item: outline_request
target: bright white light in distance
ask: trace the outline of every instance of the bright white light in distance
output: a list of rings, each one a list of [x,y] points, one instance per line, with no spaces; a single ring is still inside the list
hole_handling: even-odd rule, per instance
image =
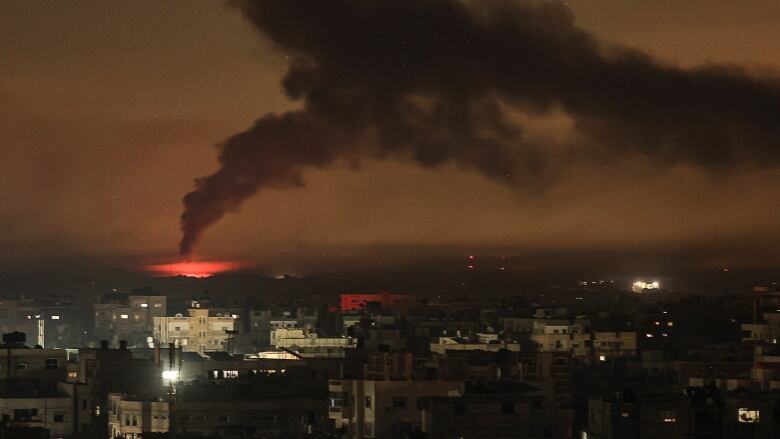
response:
[[[177,379],[179,374],[178,371],[170,370],[166,370],[168,371],[163,371],[162,375],[163,379],[169,380],[173,380]]]

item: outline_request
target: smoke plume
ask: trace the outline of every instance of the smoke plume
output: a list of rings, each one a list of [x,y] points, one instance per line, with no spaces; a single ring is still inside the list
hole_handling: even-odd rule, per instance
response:
[[[571,12],[557,1],[361,0],[248,0],[232,2],[251,24],[291,60],[283,85],[290,99],[302,100],[302,110],[263,116],[250,128],[219,144],[219,171],[196,181],[196,188],[185,196],[180,252],[189,256],[204,230],[263,188],[300,187],[304,170],[369,159],[404,159],[428,168],[451,163],[513,185],[531,184],[555,172],[556,162],[542,141],[532,141],[510,117],[510,112],[536,116],[562,111],[573,120],[574,130],[565,159],[616,158],[637,153],[659,162],[681,162],[716,168],[746,163],[776,165],[780,138],[780,83],[777,78],[752,75],[736,67],[709,65],[687,70],[660,61],[634,48],[601,45],[594,36],[575,25]]]

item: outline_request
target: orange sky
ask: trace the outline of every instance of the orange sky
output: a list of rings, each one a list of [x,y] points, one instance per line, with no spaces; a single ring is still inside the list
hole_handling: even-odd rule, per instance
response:
[[[166,262],[176,257],[181,197],[192,188],[193,178],[213,172],[217,165],[214,144],[245,128],[263,114],[295,108],[283,95],[279,81],[286,69],[285,54],[272,51],[238,15],[218,1],[75,1],[41,2],[7,0],[0,3],[0,172],[0,265],[61,258],[96,257],[114,261]],[[659,168],[638,158],[605,168],[590,165],[567,169],[567,179],[543,193],[516,191],[452,166],[432,171],[397,162],[367,163],[358,169],[332,169],[307,173],[305,189],[264,191],[207,232],[198,254],[202,259],[249,259],[272,271],[308,272],[323,269],[401,265],[475,247],[487,254],[570,254],[585,258],[591,250],[642,260],[671,258],[694,267],[728,265],[763,266],[775,264],[780,211],[773,206],[780,197],[779,170],[736,169],[729,175],[715,175],[687,167]],[[758,69],[780,69],[780,3],[775,1],[665,0],[575,0],[566,2],[576,14],[578,23],[606,40],[639,47],[669,61],[689,66],[710,62],[740,63]],[[533,121],[544,132],[565,126],[565,120]]]

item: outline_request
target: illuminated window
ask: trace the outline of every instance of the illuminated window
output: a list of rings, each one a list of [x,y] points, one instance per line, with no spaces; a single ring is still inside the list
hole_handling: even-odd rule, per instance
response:
[[[675,324],[671,321],[669,321],[668,323],[667,321],[667,326],[669,327],[673,327],[674,325]]]
[[[140,307],[145,308],[149,307],[148,306],[148,304],[146,303],[142,303],[141,302]]]
[[[53,320],[59,320],[60,318],[60,316],[58,315],[52,315],[51,318]]]
[[[649,333],[647,333],[646,336],[648,338],[653,338],[653,334]]]
[[[236,370],[224,370],[223,373],[224,378],[228,379],[237,378],[238,376],[238,371]]]
[[[155,308],[159,308],[163,305],[159,303],[155,303],[154,306]]]
[[[623,418],[627,418],[629,417],[629,413],[627,412],[622,412],[621,415]]]
[[[128,319],[129,315],[128,317],[128,314],[121,314],[120,317],[122,319]]]
[[[675,423],[676,421],[676,415],[674,410],[661,410],[659,416],[660,414],[660,418],[661,422],[668,423]]]
[[[757,410],[746,408],[738,408],[738,422],[743,423],[756,423],[760,422],[760,414],[759,410]]]
[[[600,355],[599,358],[599,360],[603,362],[606,361],[606,356],[604,355]]]

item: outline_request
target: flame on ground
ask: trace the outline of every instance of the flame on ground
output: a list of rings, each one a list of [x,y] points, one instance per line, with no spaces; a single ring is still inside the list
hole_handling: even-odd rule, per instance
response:
[[[218,274],[237,270],[246,266],[246,263],[225,261],[215,262],[191,262],[181,262],[166,264],[154,264],[144,266],[145,270],[156,276],[162,277],[169,276],[183,276],[197,278],[206,278]]]

